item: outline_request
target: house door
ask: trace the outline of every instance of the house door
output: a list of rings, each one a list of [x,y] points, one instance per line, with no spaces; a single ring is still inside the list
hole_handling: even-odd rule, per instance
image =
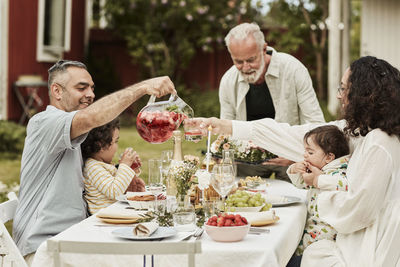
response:
[[[8,85],[7,81],[8,73],[8,52],[7,54],[8,48],[8,12],[9,0],[0,0],[0,120],[7,119],[7,101]]]

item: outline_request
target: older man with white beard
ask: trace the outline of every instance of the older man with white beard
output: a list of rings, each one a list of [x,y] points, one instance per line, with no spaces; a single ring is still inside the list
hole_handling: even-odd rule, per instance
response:
[[[294,125],[317,122],[324,122],[324,118],[315,93],[309,73],[303,64],[294,57],[288,54],[278,52],[266,44],[263,32],[256,23],[244,23],[232,28],[225,38],[225,42],[234,64],[224,75],[221,80],[219,89],[220,111],[220,117],[224,119],[250,121],[266,118],[272,118],[279,122],[284,122]],[[238,166],[238,176],[256,175],[267,177],[274,171],[279,178],[288,179],[284,168],[291,163],[283,158],[276,158],[264,164],[269,166]]]

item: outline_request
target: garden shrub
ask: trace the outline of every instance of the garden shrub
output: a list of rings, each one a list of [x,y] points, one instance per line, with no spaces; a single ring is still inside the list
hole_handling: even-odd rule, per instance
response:
[[[15,156],[22,153],[24,145],[24,142],[26,134],[26,129],[25,127],[10,121],[0,120],[0,153],[4,155],[13,155]]]
[[[220,113],[220,107],[218,94],[218,90],[209,90],[207,91],[192,91],[188,99],[184,99],[194,110],[195,117],[219,117]]]

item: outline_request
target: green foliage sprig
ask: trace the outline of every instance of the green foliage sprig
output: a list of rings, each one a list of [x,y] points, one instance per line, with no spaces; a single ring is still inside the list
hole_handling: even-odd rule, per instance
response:
[[[173,218],[172,213],[165,211],[164,212],[164,213],[159,212],[155,212],[157,219],[158,224],[159,222],[159,226],[165,226],[163,227],[173,226]]]

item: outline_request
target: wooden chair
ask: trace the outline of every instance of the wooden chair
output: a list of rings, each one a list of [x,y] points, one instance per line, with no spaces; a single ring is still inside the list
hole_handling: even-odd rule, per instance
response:
[[[188,254],[188,267],[195,267],[195,253],[201,253],[201,241],[187,242],[180,242],[160,243],[148,241],[112,243],[112,244],[105,242],[85,242],[62,240],[52,239],[48,239],[47,244],[48,250],[53,251],[54,263],[55,267],[61,266],[60,253],[94,254],[123,255],[139,255],[184,254]],[[143,266],[146,266],[146,257],[144,256]],[[153,261],[153,255],[151,265],[154,266]]]
[[[1,267],[11,266],[16,267],[28,267],[24,259],[11,236],[6,228],[4,224],[5,223],[13,219],[14,217],[18,202],[18,198],[14,192],[10,192],[8,195],[9,200],[0,204],[0,257],[0,261]]]

